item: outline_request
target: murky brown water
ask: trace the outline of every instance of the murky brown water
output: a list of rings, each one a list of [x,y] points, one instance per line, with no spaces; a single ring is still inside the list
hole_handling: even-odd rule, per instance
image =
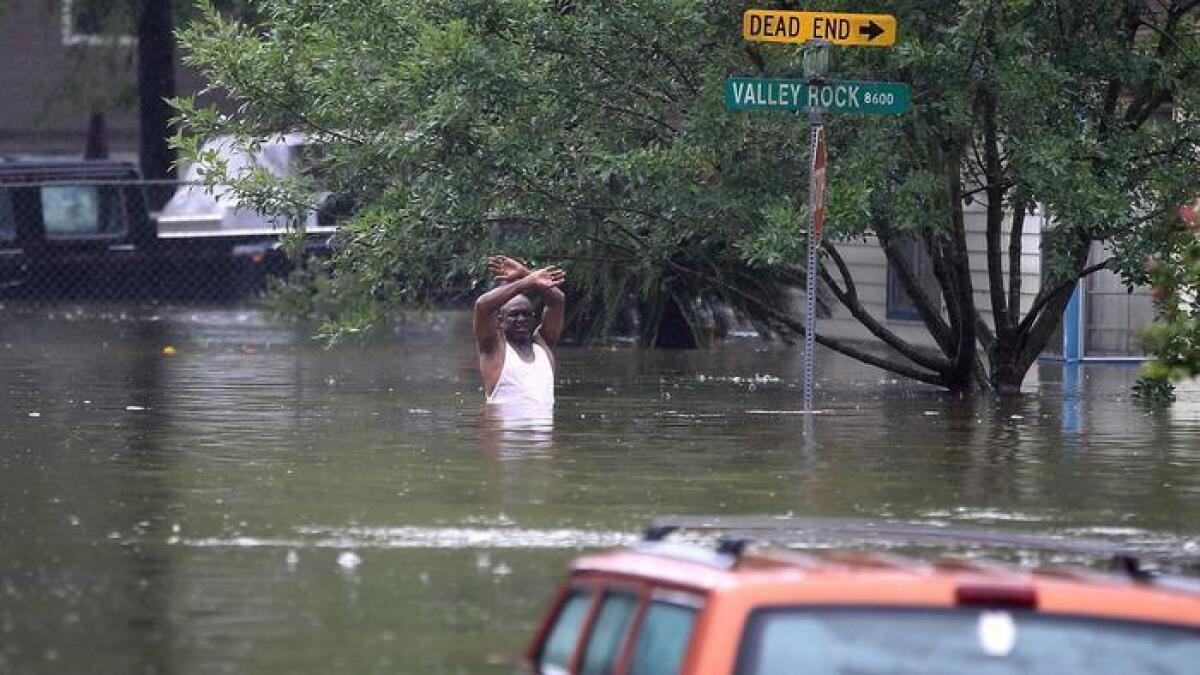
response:
[[[887,517],[1116,538],[1153,548],[1196,548],[1200,531],[1200,390],[1191,387],[1168,414],[1146,414],[1127,399],[1136,370],[1124,366],[1041,367],[1023,399],[966,401],[910,386],[836,357],[819,362],[821,409],[806,438],[799,408],[800,351],[744,339],[696,353],[643,352],[629,348],[562,349],[559,402],[552,421],[530,424],[485,417],[465,314],[413,316],[381,343],[326,353],[295,331],[251,310],[96,308],[35,311],[9,306],[0,315],[0,672],[242,673],[511,672],[564,565],[580,548],[619,544],[661,514],[782,514]]]

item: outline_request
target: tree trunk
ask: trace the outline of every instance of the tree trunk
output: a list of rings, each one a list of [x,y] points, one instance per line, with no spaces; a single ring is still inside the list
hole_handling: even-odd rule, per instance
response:
[[[947,373],[948,385],[952,391],[967,392],[974,390],[974,369],[977,358],[977,337],[975,329],[976,311],[963,207],[961,175],[952,168],[962,164],[962,148],[956,148],[952,158],[951,170],[947,172],[950,178],[949,190],[952,207],[952,225],[950,236],[953,254],[947,259],[949,276],[954,280],[949,290],[955,295],[947,297],[951,323],[956,332],[955,352],[949,355],[953,363],[953,369]]]
[[[1045,348],[1050,338],[1058,327],[1075,288],[1080,280],[1107,266],[1108,261],[1088,267],[1086,263],[1092,239],[1080,236],[1070,247],[1071,271],[1065,280],[1050,282],[1039,293],[1029,313],[1015,329],[1014,339],[1006,341],[997,340],[990,354],[992,383],[998,392],[1004,394],[1018,394],[1024,377]],[[1049,243],[1043,239],[1043,256]]]
[[[90,118],[84,154],[84,159],[109,159],[109,150],[107,126],[105,120],[105,114],[101,112],[93,112]]]
[[[668,297],[654,332],[652,346],[656,348],[669,349],[696,349],[699,345],[696,336],[682,309],[673,297]]]
[[[998,341],[989,358],[991,366],[990,378],[994,389],[998,394],[1005,395],[1018,394],[1026,372],[1018,367],[1018,351],[1015,344],[1008,341]]]
[[[144,177],[148,179],[168,179],[174,177],[174,152],[168,147],[169,127],[172,111],[166,100],[176,95],[175,75],[176,61],[174,38],[174,20],[172,0],[139,0],[137,4],[138,74],[140,124],[140,162]]]

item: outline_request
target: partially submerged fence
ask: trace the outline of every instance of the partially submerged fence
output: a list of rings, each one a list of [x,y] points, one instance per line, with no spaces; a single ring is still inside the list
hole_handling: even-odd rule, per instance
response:
[[[296,264],[285,252],[280,238],[291,226],[284,219],[264,216],[239,207],[228,195],[179,181],[139,181],[129,166],[118,163],[61,163],[16,166],[0,164],[0,297],[37,301],[85,298],[154,300],[243,298],[262,293],[269,278],[286,274]],[[332,226],[315,223],[304,223],[307,252],[318,255],[328,250]]]

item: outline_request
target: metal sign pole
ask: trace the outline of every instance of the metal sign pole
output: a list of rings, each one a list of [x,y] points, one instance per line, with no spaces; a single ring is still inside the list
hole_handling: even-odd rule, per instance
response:
[[[813,413],[815,375],[816,291],[817,263],[817,253],[820,233],[817,229],[817,211],[820,207],[817,203],[818,181],[817,168],[818,147],[823,127],[821,109],[813,109],[810,113],[810,146],[809,219],[807,257],[805,324],[805,343],[803,385],[803,400],[805,413]]]
[[[815,350],[818,256],[824,217],[824,194],[826,165],[823,120],[823,113],[882,115],[900,115],[908,109],[910,95],[908,86],[902,83],[839,81],[827,81],[830,47],[834,44],[847,46],[888,47],[896,43],[896,19],[893,15],[841,14],[756,9],[743,12],[743,38],[748,41],[799,43],[803,45],[803,69],[806,82],[790,78],[730,77],[723,88],[727,110],[774,109],[808,111],[810,127],[810,178],[808,198],[809,219],[807,261],[803,390],[805,420],[812,420],[815,381]],[[806,424],[805,435],[809,437],[809,428]]]
[[[817,259],[823,222],[825,167],[823,132],[823,121],[824,107],[817,105],[809,108],[810,148],[808,204],[809,222],[808,235],[806,286],[805,331],[805,345],[803,383],[804,413],[812,414],[815,382],[815,355],[817,275]],[[810,86],[823,83],[828,69],[829,42],[812,40],[805,44],[803,64]]]

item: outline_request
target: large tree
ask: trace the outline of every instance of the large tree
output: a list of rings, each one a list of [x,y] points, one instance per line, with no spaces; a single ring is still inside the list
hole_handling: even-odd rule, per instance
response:
[[[341,328],[362,328],[396,302],[417,302],[454,292],[479,273],[484,253],[500,250],[537,261],[567,262],[579,301],[572,323],[586,335],[604,334],[634,305],[645,344],[703,342],[703,313],[716,303],[732,306],[768,332],[790,336],[805,331],[786,298],[803,280],[807,129],[800,115],[725,112],[721,87],[729,75],[798,75],[802,51],[795,46],[747,44],[740,38],[740,0],[630,0],[617,3],[576,0],[382,0],[369,6],[348,0],[264,0],[258,27],[228,21],[211,12],[183,32],[189,60],[239,106],[235,116],[177,101],[185,130],[177,141],[190,158],[206,163],[212,182],[232,181],[261,208],[309,208],[314,184],[301,179],[278,184],[260,173],[231,177],[213,155],[199,152],[199,139],[230,133],[250,144],[274,132],[301,130],[320,142],[320,187],[351,213],[324,287],[339,299]],[[900,21],[896,49],[838,50],[833,65],[838,79],[907,81],[913,89],[913,109],[898,119],[838,119],[831,129],[830,206],[821,272],[830,296],[890,349],[887,355],[819,334],[821,345],[900,374],[954,390],[1015,390],[1055,330],[1075,282],[1104,265],[1120,270],[1130,282],[1144,280],[1143,255],[1160,249],[1169,214],[1197,184],[1198,121],[1171,112],[1197,109],[1196,1],[906,0],[885,5]],[[868,234],[878,241],[938,347],[931,352],[904,341],[862,305],[840,244]],[[1053,223],[1041,236],[1042,284],[1029,311],[1022,312],[1021,236],[1036,205]],[[986,298],[979,307],[967,246],[964,204],[986,203]],[[938,292],[930,294],[900,251],[915,242],[931,260]],[[1088,268],[1087,253],[1098,240],[1114,244],[1116,258]],[[827,3],[826,10],[883,11],[873,3]]]

